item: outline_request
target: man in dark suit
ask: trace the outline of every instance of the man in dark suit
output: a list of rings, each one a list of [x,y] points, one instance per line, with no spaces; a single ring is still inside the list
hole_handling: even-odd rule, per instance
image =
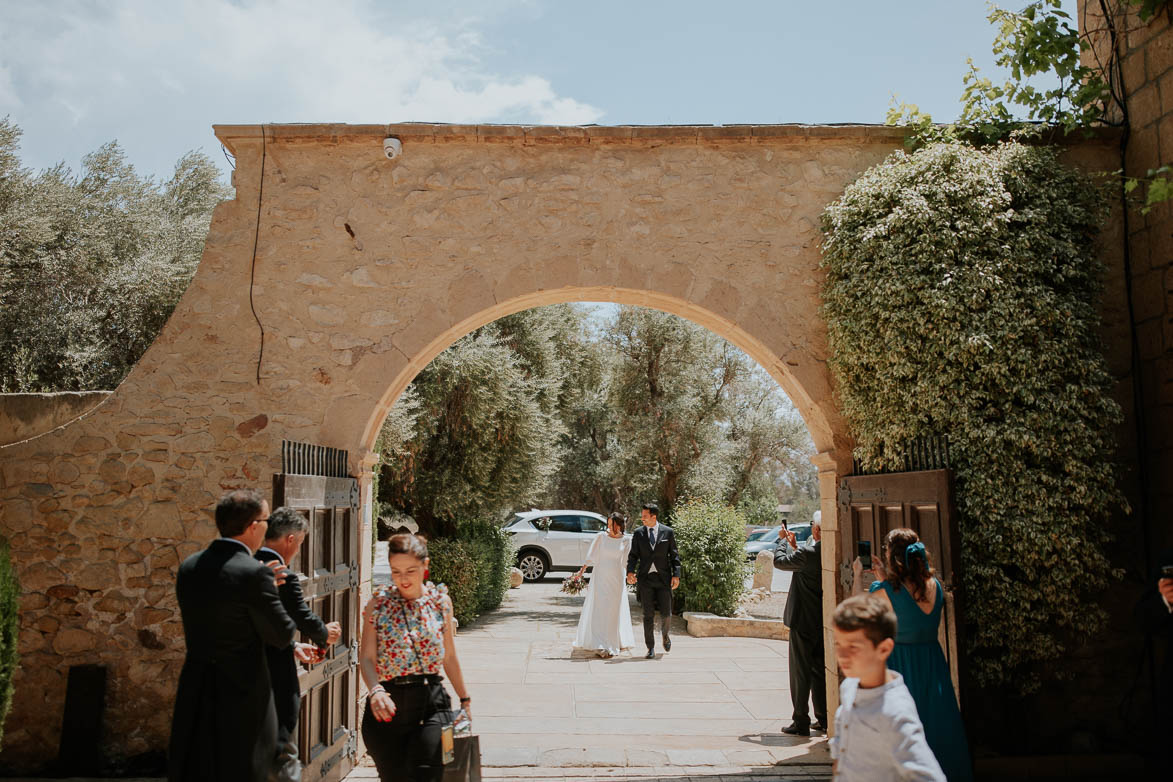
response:
[[[673,530],[669,527],[658,523],[658,506],[653,503],[644,504],[641,514],[643,526],[634,533],[627,565],[627,584],[637,584],[637,595],[642,608],[645,640],[648,649],[646,657],[650,659],[654,658],[654,617],[656,610],[660,610],[662,639],[665,652],[671,651],[671,641],[669,635],[672,613],[672,593],[680,584],[681,564]]]
[[[814,702],[815,730],[826,731],[827,717],[822,607],[821,522],[816,520],[811,524],[811,537],[799,545],[793,532],[786,530],[786,544],[780,543],[774,555],[774,568],[793,572],[783,619],[789,630],[789,671],[793,710],[792,724],[782,730],[785,734],[809,737],[811,726],[808,699]]]
[[[293,640],[295,625],[282,606],[278,590],[278,579],[284,580],[284,568],[266,566],[253,558],[264,539],[269,515],[268,503],[253,490],[239,490],[227,493],[216,506],[215,519],[221,537],[180,564],[176,589],[185,632],[186,654],[179,681],[172,726],[167,775],[170,782],[262,782],[270,775],[276,750],[277,721],[264,646],[287,647]]]
[[[310,658],[300,650],[301,644],[291,644],[283,649],[267,645],[266,650],[278,721],[278,749],[276,763],[276,775],[280,782],[289,782],[300,778],[296,728],[300,707],[300,690],[295,653],[305,662]],[[308,523],[304,516],[291,508],[281,507],[271,512],[263,546],[256,553],[256,559],[263,563],[277,562],[290,568],[308,533]],[[278,590],[284,607],[304,639],[308,639],[321,648],[331,647],[341,637],[341,625],[337,622],[324,623],[304,601],[299,576],[291,572]]]

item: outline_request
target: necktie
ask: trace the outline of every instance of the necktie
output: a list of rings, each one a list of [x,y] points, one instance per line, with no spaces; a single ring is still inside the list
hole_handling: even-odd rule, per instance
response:
[[[649,528],[649,537],[650,545],[654,548],[656,544],[656,532],[655,527],[651,527],[653,528]]]

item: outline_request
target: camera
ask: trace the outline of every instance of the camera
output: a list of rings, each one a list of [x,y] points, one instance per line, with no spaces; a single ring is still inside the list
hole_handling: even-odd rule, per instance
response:
[[[383,149],[385,157],[390,160],[396,159],[402,152],[402,143],[398,138],[392,137],[386,137],[383,142]]]
[[[1161,569],[1160,578],[1165,579],[1173,579],[1173,564],[1162,565]]]
[[[861,562],[862,568],[869,571],[872,567],[872,545],[871,541],[857,541],[857,554]]]

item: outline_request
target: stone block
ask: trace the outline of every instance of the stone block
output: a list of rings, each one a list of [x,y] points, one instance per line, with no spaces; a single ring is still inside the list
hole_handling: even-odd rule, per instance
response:
[[[1161,115],[1161,99],[1156,82],[1150,82],[1136,92],[1129,96],[1129,117],[1134,127],[1141,128],[1157,121]]]
[[[685,612],[683,616],[686,622],[688,633],[695,637],[746,637],[789,640],[789,630],[781,620],[769,619],[737,618],[723,617],[701,612]]]
[[[62,655],[73,655],[94,649],[98,639],[92,633],[78,628],[68,628],[60,630],[53,638],[52,645],[55,652]]]
[[[524,576],[522,572],[519,568],[513,567],[510,571],[510,588],[515,589],[521,587],[524,581]]]
[[[771,590],[774,573],[773,560],[773,552],[768,550],[763,550],[757,554],[754,564],[753,589],[764,589],[768,592]]]

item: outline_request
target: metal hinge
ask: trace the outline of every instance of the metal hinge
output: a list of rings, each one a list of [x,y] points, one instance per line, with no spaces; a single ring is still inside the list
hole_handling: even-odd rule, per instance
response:
[[[348,739],[344,750],[346,755],[353,760],[356,758],[358,749],[357,731],[352,729],[349,733]]]
[[[352,642],[349,648],[349,657],[350,665],[354,666],[358,665],[359,655],[359,645],[357,641],[352,641]]]

